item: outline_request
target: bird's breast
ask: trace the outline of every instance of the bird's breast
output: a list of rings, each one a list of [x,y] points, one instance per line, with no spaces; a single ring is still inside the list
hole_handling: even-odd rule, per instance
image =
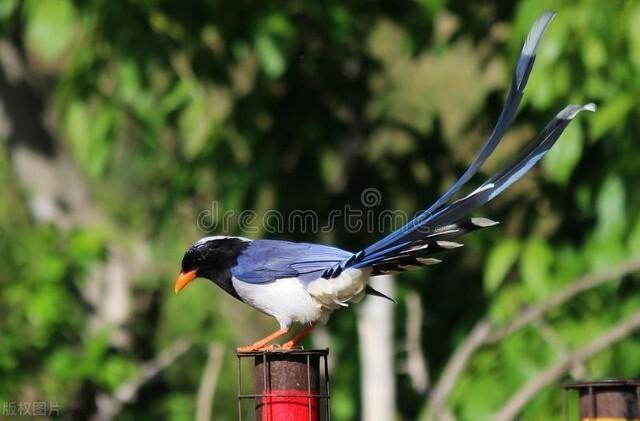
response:
[[[234,289],[242,300],[256,309],[277,319],[281,327],[289,327],[293,321],[308,324],[323,320],[323,308],[309,293],[304,283],[296,278],[284,278],[260,284],[243,282],[233,276],[232,281]]]

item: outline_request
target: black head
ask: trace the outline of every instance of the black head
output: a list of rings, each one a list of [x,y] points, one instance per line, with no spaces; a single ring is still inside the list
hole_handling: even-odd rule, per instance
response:
[[[178,292],[194,279],[198,277],[205,278],[215,282],[226,290],[226,285],[231,283],[231,270],[236,263],[239,255],[249,244],[250,240],[239,237],[233,237],[216,236],[204,238],[196,242],[188,249],[183,257],[181,272],[176,280],[175,291]]]

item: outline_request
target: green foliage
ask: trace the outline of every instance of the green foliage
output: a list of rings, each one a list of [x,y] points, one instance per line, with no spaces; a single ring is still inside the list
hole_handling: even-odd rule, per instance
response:
[[[550,178],[559,183],[566,184],[579,161],[583,150],[583,134],[580,125],[575,124],[568,127],[562,137],[554,147],[548,154],[546,158],[543,162],[543,168],[548,171]]]
[[[196,218],[215,201],[221,210],[255,209],[260,216],[268,210],[314,209],[323,217],[346,203],[357,204],[363,189],[372,186],[383,192],[382,208],[415,212],[443,191],[468,164],[494,122],[523,38],[535,18],[547,7],[559,12],[542,42],[521,111],[504,144],[475,181],[480,181],[504,162],[568,102],[597,102],[598,113],[575,121],[538,169],[483,212],[503,224],[469,236],[467,249],[446,254],[444,264],[402,277],[400,289],[415,288],[425,305],[423,345],[434,378],[475,321],[486,315],[499,326],[507,324],[526,306],[542,302],[583,274],[608,270],[618,262],[640,254],[639,109],[640,85],[640,5],[635,1],[584,1],[454,2],[423,0],[416,2],[219,2],[60,0],[0,0],[0,33],[4,42],[16,43],[39,87],[62,149],[70,151],[105,219],[99,224],[67,229],[33,220],[29,210],[33,192],[20,190],[7,147],[0,149],[0,293],[0,400],[57,400],[81,419],[92,414],[96,393],[113,391],[140,373],[140,365],[183,335],[194,341],[194,349],[142,389],[137,401],[124,407],[123,419],[153,418],[192,419],[208,343],[215,339],[229,348],[253,340],[273,327],[272,323],[199,280],[175,298],[171,282],[185,247],[202,234]],[[476,353],[446,402],[460,419],[489,419],[523,383],[559,358],[563,349],[576,349],[640,307],[637,279],[632,277],[582,294],[546,316],[544,326],[530,326]],[[149,243],[147,260],[132,288],[132,314],[124,327],[132,341],[123,347],[112,346],[110,328],[95,329],[81,290],[94,270],[104,264],[114,243],[135,260],[138,241]],[[339,369],[333,379],[332,404],[336,421],[360,417],[355,315],[344,311],[329,322],[334,360]],[[640,376],[640,339],[634,335],[586,364],[588,376]],[[215,398],[215,419],[236,419],[234,358],[227,352]],[[273,237],[332,243],[355,250],[382,233],[353,234],[341,225],[330,233],[286,232]],[[522,419],[555,419],[561,407],[561,389],[557,384],[544,390],[524,411]],[[414,420],[424,409],[424,397],[399,380],[398,417]],[[398,316],[397,341],[402,344],[405,320]],[[240,234],[236,215],[225,230]]]
[[[518,257],[521,247],[520,243],[514,239],[506,239],[494,247],[488,255],[485,267],[485,273],[484,277],[485,283],[485,290],[490,294],[495,292],[502,283],[511,268]]]
[[[23,11],[25,19],[28,23],[25,33],[25,39],[31,52],[48,65],[52,65],[65,53],[73,39],[75,18],[75,10],[70,0],[32,0],[23,3]],[[9,5],[16,2],[9,1]]]

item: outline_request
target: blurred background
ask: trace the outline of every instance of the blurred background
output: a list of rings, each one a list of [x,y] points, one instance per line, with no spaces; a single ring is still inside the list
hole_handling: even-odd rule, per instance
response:
[[[313,209],[325,223],[333,209],[359,205],[363,189],[376,188],[382,200],[378,208],[413,213],[430,203],[465,169],[498,116],[526,31],[545,8],[559,11],[541,45],[520,112],[501,147],[474,181],[482,182],[568,103],[597,102],[598,113],[579,116],[539,167],[480,213],[502,224],[465,237],[466,248],[446,253],[442,264],[376,282],[396,297],[398,305],[370,297],[359,306],[338,312],[305,346],[331,347],[333,419],[475,419],[561,419],[563,381],[610,376],[640,376],[640,298],[637,272],[640,268],[640,144],[638,136],[640,81],[640,4],[636,1],[361,1],[81,0],[0,0],[0,399],[6,417],[26,402],[47,404],[47,415],[78,419],[237,419],[234,349],[274,330],[275,322],[233,299],[207,281],[197,281],[177,297],[172,288],[185,249],[201,236],[221,233],[212,206],[225,210],[265,212]],[[256,220],[250,233],[234,216],[225,230],[231,234],[329,243],[355,251],[383,233],[349,233],[341,223],[329,232],[285,230],[273,235]]]

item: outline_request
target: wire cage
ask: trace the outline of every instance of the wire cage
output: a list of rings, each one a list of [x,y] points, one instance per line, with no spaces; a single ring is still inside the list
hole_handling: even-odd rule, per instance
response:
[[[244,352],[238,352],[237,381],[238,420],[275,421],[330,421],[330,383],[328,367],[328,349],[320,350],[300,350],[283,350]],[[243,383],[247,383],[243,376],[243,366],[253,364],[253,391],[249,393],[243,390]],[[253,409],[246,409],[246,401],[253,401]]]
[[[579,398],[579,420],[586,420],[640,420],[640,380],[636,379],[603,379],[605,380],[585,381],[564,384],[564,395],[563,404],[564,420],[569,421],[569,412],[568,395],[570,391],[577,391]]]

